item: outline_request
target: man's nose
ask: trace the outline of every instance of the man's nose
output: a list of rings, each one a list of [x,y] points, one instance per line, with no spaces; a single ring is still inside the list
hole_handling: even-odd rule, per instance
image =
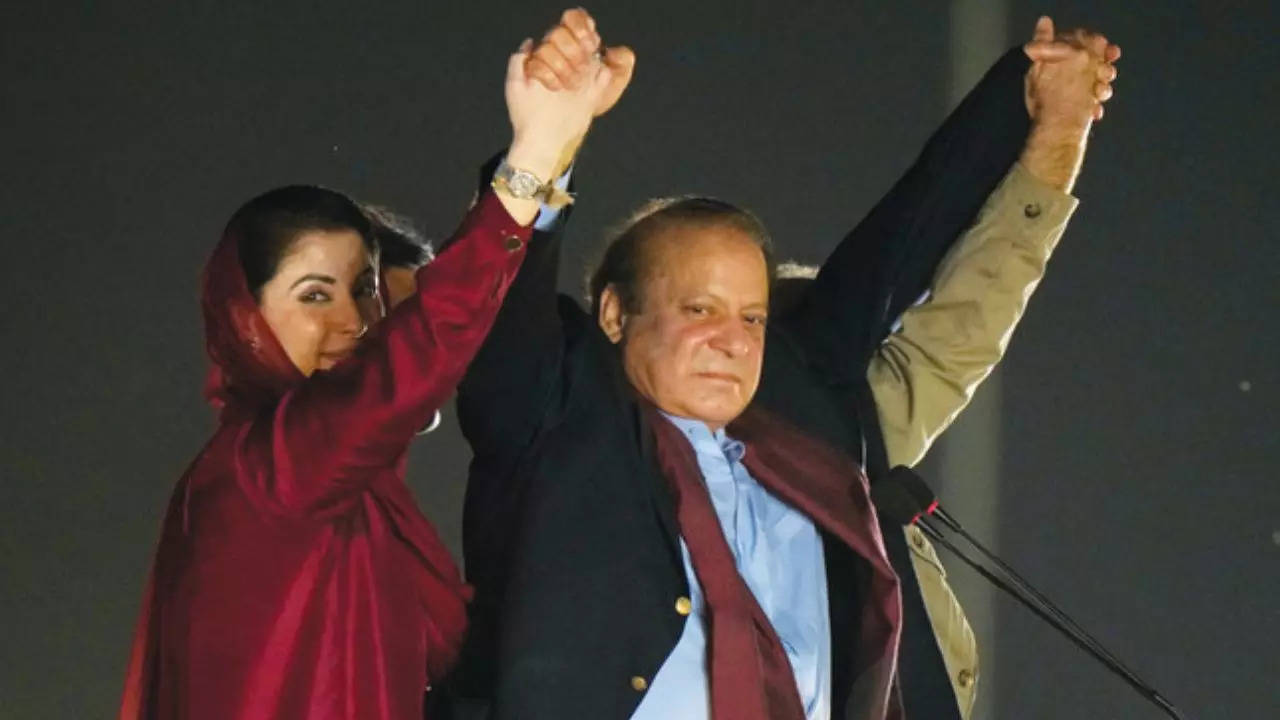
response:
[[[746,328],[737,320],[733,318],[728,318],[720,324],[712,338],[710,344],[712,348],[723,353],[727,356],[733,358],[739,358],[747,354],[750,350],[752,339]]]

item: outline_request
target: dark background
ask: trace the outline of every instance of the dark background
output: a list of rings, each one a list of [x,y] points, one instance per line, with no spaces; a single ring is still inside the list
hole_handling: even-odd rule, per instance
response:
[[[432,3],[308,4],[5,5],[0,136],[3,395],[0,494],[1,617],[0,718],[87,718],[113,715],[145,575],[168,492],[213,425],[199,392],[205,365],[196,297],[196,274],[230,212],[252,194],[288,182],[325,183],[411,213],[436,237],[448,235],[470,196],[475,166],[509,138],[500,94],[505,57],[525,35],[538,35],[562,7],[550,2]],[[1116,97],[1095,134],[1077,193],[1083,201],[1002,366],[997,541],[1008,558],[1195,718],[1280,717],[1280,490],[1276,489],[1280,276],[1274,178],[1278,15],[1275,3],[1013,2],[996,13],[997,33],[1022,43],[1039,13],[1102,29],[1125,49]],[[949,108],[952,11],[941,1],[773,3],[717,1],[596,4],[605,40],[632,44],[639,56],[637,77],[623,102],[595,128],[579,167],[580,201],[569,233],[564,286],[573,287],[605,228],[649,195],[711,191],[758,210],[790,256],[818,261],[902,171]],[[984,718],[1155,718],[1159,715],[1019,608],[999,602],[993,642],[983,646]],[[444,430],[416,442],[409,476],[425,509],[455,544],[467,453],[448,410]],[[987,63],[1005,48],[982,42],[960,50]],[[965,492],[940,477],[944,499]]]

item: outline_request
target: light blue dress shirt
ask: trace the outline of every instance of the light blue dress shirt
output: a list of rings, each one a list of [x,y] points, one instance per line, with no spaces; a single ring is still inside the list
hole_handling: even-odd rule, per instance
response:
[[[822,540],[810,518],[779,499],[756,482],[742,463],[744,444],[728,437],[722,429],[712,433],[704,423],[667,415],[691,443],[737,569],[775,629],[788,656],[808,720],[829,720],[831,713],[831,657],[827,584]],[[632,718],[636,720],[697,720],[710,718],[710,701],[705,600],[683,537],[680,544],[693,609],[678,642],[657,673]]]

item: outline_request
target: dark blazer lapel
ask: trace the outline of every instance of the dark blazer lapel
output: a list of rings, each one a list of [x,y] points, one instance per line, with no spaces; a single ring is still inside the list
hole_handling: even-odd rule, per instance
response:
[[[602,355],[602,365],[606,370],[607,382],[622,411],[617,415],[630,424],[628,435],[637,450],[641,465],[637,470],[648,489],[654,512],[658,519],[674,562],[683,567],[683,559],[679,542],[680,535],[674,498],[666,480],[661,474],[653,430],[649,425],[640,400],[625,375],[616,346],[610,343],[598,327],[592,327],[586,331],[592,334],[593,351]]]
[[[657,447],[653,429],[649,425],[640,405],[636,402],[632,402],[630,415],[636,425],[637,440],[643,462],[643,474],[649,487],[655,513],[658,517],[666,539],[675,561],[683,567],[683,558],[679,543],[679,528],[675,503],[668,481],[662,475],[657,454]]]

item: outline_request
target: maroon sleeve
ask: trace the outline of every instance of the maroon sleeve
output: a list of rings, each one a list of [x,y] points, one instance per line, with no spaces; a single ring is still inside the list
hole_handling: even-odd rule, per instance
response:
[[[243,425],[236,438],[236,474],[252,501],[276,512],[298,513],[340,509],[352,494],[398,461],[413,436],[450,397],[487,334],[524,257],[532,228],[518,225],[491,191],[481,196],[438,257],[418,271],[418,295],[401,303],[352,357],[330,371],[318,372],[284,396],[277,406]]]

